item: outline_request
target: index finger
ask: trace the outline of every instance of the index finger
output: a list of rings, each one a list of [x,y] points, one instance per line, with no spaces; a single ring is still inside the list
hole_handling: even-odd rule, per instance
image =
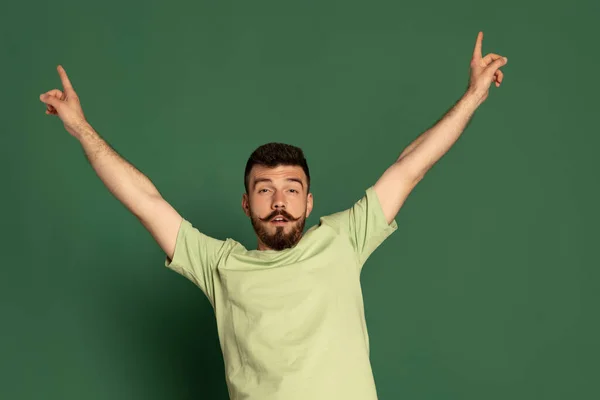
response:
[[[74,94],[74,90],[72,85],[64,69],[61,65],[58,65],[57,69],[62,82],[63,88],[64,86],[64,91],[68,93],[69,94]]]
[[[481,30],[478,34],[473,54],[473,58],[477,60],[481,59],[482,57],[482,47],[483,33]]]

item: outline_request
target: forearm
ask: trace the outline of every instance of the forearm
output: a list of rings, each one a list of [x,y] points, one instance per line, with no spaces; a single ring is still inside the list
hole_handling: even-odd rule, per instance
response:
[[[467,92],[456,103],[434,126],[426,131],[418,137],[406,148],[403,151],[396,162],[402,162],[405,166],[406,170],[417,177],[422,177],[452,146],[458,139],[468,124],[472,116],[479,105],[478,97]]]
[[[96,173],[111,193],[129,209],[133,214],[138,215],[144,202],[151,196],[160,196],[160,194],[151,181],[131,164],[123,158],[88,124],[82,128],[78,137],[86,156]]]

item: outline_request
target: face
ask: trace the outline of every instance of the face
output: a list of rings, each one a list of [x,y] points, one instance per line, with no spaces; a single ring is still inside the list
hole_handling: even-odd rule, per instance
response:
[[[250,172],[248,194],[243,193],[242,206],[245,213],[251,220],[252,225],[258,238],[258,250],[281,250],[295,246],[302,236],[306,218],[310,215],[313,205],[312,194],[307,194],[307,178],[301,166],[280,166],[273,168],[255,165]],[[272,220],[278,217],[283,218],[286,222],[279,223]]]

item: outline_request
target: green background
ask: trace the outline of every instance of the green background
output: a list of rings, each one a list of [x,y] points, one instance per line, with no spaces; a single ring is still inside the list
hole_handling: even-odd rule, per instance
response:
[[[163,266],[165,255],[140,223],[103,185],[86,159],[79,143],[67,133],[58,117],[45,115],[39,94],[61,86],[55,66],[63,64],[80,98],[88,121],[123,156],[151,179],[167,201],[204,233],[221,239],[231,237],[254,249],[257,239],[241,207],[244,166],[251,152],[261,144],[277,140],[303,148],[311,170],[315,207],[306,228],[317,223],[319,217],[350,207],[413,140],[442,116],[466,90],[471,53],[479,30],[484,32],[483,53],[495,52],[508,57],[503,85],[493,88],[460,139],[413,190],[397,217],[399,229],[367,260],[362,276],[373,369],[380,399],[600,399],[598,294],[599,148],[598,2],[482,1],[317,1],[293,2],[167,2],[79,1],[10,3],[0,17],[2,105],[2,266],[0,278],[0,399],[227,399],[224,371],[212,309],[199,288]]]

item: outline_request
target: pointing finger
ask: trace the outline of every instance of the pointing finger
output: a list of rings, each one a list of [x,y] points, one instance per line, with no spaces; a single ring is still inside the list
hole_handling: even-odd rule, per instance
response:
[[[482,47],[483,33],[481,30],[478,34],[473,54],[473,59],[478,60],[482,58]]]
[[[60,77],[66,94],[70,95],[74,95],[76,93],[75,92],[71,83],[64,69],[60,64],[57,68]]]

